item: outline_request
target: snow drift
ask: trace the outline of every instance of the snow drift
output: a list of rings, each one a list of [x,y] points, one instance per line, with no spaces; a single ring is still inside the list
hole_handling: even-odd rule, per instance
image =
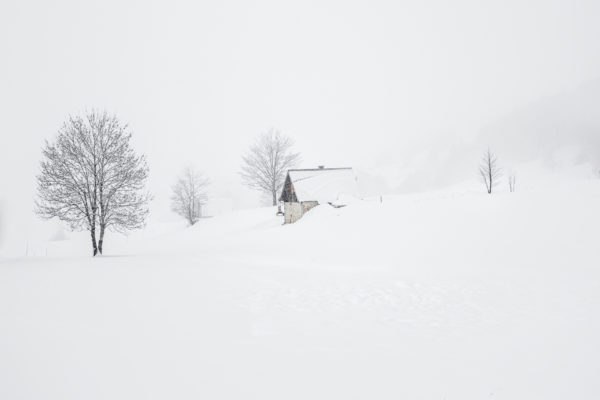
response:
[[[0,398],[88,399],[119,398],[393,399],[404,398],[441,399],[596,399],[600,394],[597,372],[600,367],[600,252],[597,228],[600,224],[600,180],[555,178],[522,187],[515,193],[484,194],[478,186],[462,186],[443,192],[369,199],[338,209],[319,205],[294,225],[283,226],[272,208],[238,211],[201,221],[192,228],[170,227],[168,232],[132,237],[119,243],[107,241],[107,257],[74,256],[76,241],[49,243],[48,256],[1,260],[0,269]]]

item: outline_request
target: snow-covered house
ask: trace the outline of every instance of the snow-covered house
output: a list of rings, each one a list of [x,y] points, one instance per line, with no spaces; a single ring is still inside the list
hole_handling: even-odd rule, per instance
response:
[[[284,202],[284,207],[285,223],[292,223],[298,220],[308,211],[312,208],[320,204],[330,204],[336,206],[343,205],[339,202],[343,196],[359,197],[359,193],[357,179],[353,172],[352,168],[325,168],[321,166],[316,169],[293,169],[288,171],[281,195],[279,201]]]

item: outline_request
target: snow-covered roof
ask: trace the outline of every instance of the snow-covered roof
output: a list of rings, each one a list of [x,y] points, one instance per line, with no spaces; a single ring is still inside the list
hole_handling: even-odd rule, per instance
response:
[[[289,170],[288,173],[292,183],[296,197],[300,202],[307,201],[317,201],[322,204],[340,199],[341,196],[359,197],[359,193],[357,179],[353,172],[352,168],[321,168],[319,169],[305,169]]]

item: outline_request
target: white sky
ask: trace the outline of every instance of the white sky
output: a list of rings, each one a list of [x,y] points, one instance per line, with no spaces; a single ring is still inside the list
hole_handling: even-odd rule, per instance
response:
[[[431,142],[453,143],[472,139],[483,125],[538,98],[570,89],[600,76],[600,1],[590,1],[326,1],[189,1],[1,1],[0,8],[0,241],[7,239],[18,221],[32,221],[34,184],[43,140],[52,138],[66,116],[93,107],[115,111],[133,130],[137,149],[147,154],[150,162],[155,215],[168,215],[168,188],[185,163],[197,166],[213,180],[213,196],[233,196],[238,207],[258,204],[257,196],[241,187],[237,173],[241,154],[257,134],[272,126],[293,137],[306,165],[353,166],[367,169],[392,168],[398,160],[423,150]],[[34,222],[21,222],[25,230]]]

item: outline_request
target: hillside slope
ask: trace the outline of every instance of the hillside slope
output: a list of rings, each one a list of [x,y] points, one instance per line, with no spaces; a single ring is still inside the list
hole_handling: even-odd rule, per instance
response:
[[[484,151],[490,147],[498,157],[500,165],[507,171],[514,170],[519,171],[519,167],[528,163],[542,163],[545,169],[559,171],[586,164],[596,173],[600,175],[600,114],[597,106],[600,102],[600,79],[586,82],[572,90],[541,98],[534,102],[524,105],[505,115],[488,123],[470,140],[460,141],[450,134],[445,137],[435,137],[435,141],[428,143],[418,151],[410,151],[395,157],[386,169],[395,173],[382,172],[383,176],[391,175],[390,182],[396,182],[395,190],[399,192],[426,191],[458,183],[476,176],[478,163]]]
[[[283,227],[271,208],[240,211],[202,221],[194,227],[153,236],[142,235],[108,246],[110,254],[96,259],[72,254],[69,242],[50,248],[50,256],[1,260],[0,269],[0,398],[88,399],[175,398],[327,399],[404,398],[441,399],[597,399],[600,395],[597,373],[600,368],[600,249],[598,242],[600,179],[555,180],[519,191],[488,196],[470,185],[442,192],[355,201],[341,210],[319,205],[297,223]]]

